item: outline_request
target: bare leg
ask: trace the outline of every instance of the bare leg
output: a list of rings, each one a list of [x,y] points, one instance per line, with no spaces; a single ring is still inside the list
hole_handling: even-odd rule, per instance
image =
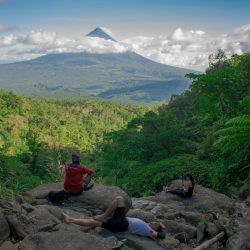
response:
[[[64,222],[67,223],[71,223],[83,226],[100,227],[102,223],[99,221],[92,219],[77,219],[70,216],[64,213],[62,213]]]
[[[117,207],[125,207],[125,202],[122,196],[117,196],[112,202],[110,205],[103,214],[98,215],[94,217],[95,220],[102,221],[102,222],[106,220],[107,218],[112,217],[113,214]]]

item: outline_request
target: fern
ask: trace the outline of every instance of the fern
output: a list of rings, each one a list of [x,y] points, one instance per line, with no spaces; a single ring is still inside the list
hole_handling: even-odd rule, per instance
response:
[[[248,145],[250,146],[250,115],[241,115],[243,116],[238,116],[233,118],[228,121],[227,121],[225,125],[229,127],[221,129],[215,132],[215,136],[218,136],[218,139],[215,141],[214,146],[215,146],[222,151],[222,152],[227,153],[240,150],[244,147]]]
[[[250,115],[241,115],[243,116],[238,116],[231,119],[227,122],[226,121],[226,125],[233,125],[238,126],[236,125],[249,126],[250,128]]]
[[[231,126],[233,127],[224,128],[219,130],[214,133],[215,136],[218,136],[230,134],[235,134],[240,133],[246,131],[248,131],[248,129],[250,133],[250,126],[249,127],[243,126]]]

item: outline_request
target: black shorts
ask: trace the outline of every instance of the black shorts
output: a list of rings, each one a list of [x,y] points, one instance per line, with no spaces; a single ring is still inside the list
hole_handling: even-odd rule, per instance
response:
[[[81,188],[77,193],[73,193],[69,192],[69,195],[73,196],[77,196],[82,194],[84,190],[84,189],[82,186]]]
[[[104,228],[105,228],[113,232],[123,232],[127,230],[128,228],[128,222],[126,218],[125,209],[125,207],[117,207],[115,211],[111,219],[110,219],[105,222],[103,222],[101,227]]]

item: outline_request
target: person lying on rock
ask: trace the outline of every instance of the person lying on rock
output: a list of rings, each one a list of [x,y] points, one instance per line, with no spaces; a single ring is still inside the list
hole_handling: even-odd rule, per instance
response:
[[[77,154],[72,154],[72,162],[71,164],[67,164],[66,163],[65,168],[64,191],[68,193],[70,195],[76,195],[80,194],[84,191],[88,190],[94,186],[93,182],[90,186],[90,184],[93,174],[93,170],[85,166],[80,163],[80,158]],[[86,175],[84,178],[82,176]]]
[[[195,184],[194,178],[193,177],[191,173],[187,173],[185,176],[189,179],[189,184],[186,186],[182,185],[184,186],[181,188],[174,189],[170,190],[167,186],[163,187],[163,191],[167,193],[175,194],[185,198],[193,197],[192,196]]]
[[[154,221],[147,223],[140,219],[136,218],[126,217],[126,210],[124,198],[120,196],[117,196],[103,214],[98,215],[88,219],[80,219],[74,218],[64,213],[63,214],[63,219],[65,223],[71,223],[83,226],[101,227],[109,230],[113,232],[122,232],[140,235],[141,236],[150,237],[154,239],[164,239],[166,235],[162,233],[162,229],[166,227],[160,222]]]

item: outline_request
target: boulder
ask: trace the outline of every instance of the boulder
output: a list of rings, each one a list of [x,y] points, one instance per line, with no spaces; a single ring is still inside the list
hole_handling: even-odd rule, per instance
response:
[[[10,231],[10,229],[6,219],[3,213],[0,212],[0,226],[1,224],[0,229],[0,244],[9,237]]]
[[[35,210],[35,207],[27,203],[22,203],[21,207],[28,213],[29,213]]]
[[[104,238],[111,237],[115,237],[119,239],[119,240],[126,239],[126,241],[125,246],[131,248],[129,249],[138,250],[161,250],[165,249],[163,245],[162,244],[163,241],[162,240],[158,241],[153,240],[147,237],[143,237],[135,235],[133,235],[125,233],[115,233],[105,230],[100,232],[97,234]],[[122,250],[124,249],[123,247]]]
[[[39,232],[35,234],[32,234],[26,237],[19,245],[19,250],[49,250],[58,249],[71,250],[75,249],[80,250],[109,250],[115,246],[116,240],[114,237],[105,238],[101,238],[93,235],[77,231],[72,231],[74,232],[68,231],[60,230],[53,232]]]
[[[202,214],[198,212],[188,211],[181,211],[179,214],[180,217],[184,218],[186,222],[194,226],[198,226],[198,225],[202,219]]]
[[[133,208],[136,209],[142,209],[146,211],[151,211],[157,204],[157,202],[153,201],[149,201],[151,200],[147,199],[149,197],[144,197],[142,198],[132,198]],[[143,198],[147,198],[145,199]]]
[[[178,240],[183,243],[188,244],[188,243],[190,239],[189,240],[188,236],[186,232],[180,232],[182,233],[178,233],[174,235],[174,238]]]
[[[163,249],[170,250],[175,249],[179,246],[180,242],[179,240],[168,236],[166,236],[164,240],[161,243],[161,245],[165,248]]]
[[[57,218],[45,207],[41,206],[38,206],[33,209],[27,214],[25,209],[21,212],[10,215],[7,218],[9,225],[10,225],[13,236],[17,239],[22,239],[28,235],[28,234],[40,231],[48,231],[53,229],[57,224],[61,223],[61,221]]]
[[[12,242],[8,241],[5,241],[5,243],[4,241],[0,247],[0,250],[15,250],[15,248]]]
[[[185,209],[181,203],[182,202],[175,201],[177,202],[172,202],[168,204],[162,203],[156,201],[152,201],[149,199],[153,197],[142,197],[144,198],[139,198],[137,199],[133,198],[133,208],[138,209],[140,209],[149,212],[153,215],[158,218],[166,218],[169,216],[176,215],[178,218],[179,216],[179,212],[184,210]]]
[[[7,218],[12,234],[12,235],[16,240],[21,239],[23,239],[29,233],[26,230],[25,226],[27,226],[21,221],[20,221],[18,217],[14,214],[12,215],[7,216]]]
[[[249,229],[239,231],[239,232],[235,234],[229,238],[226,244],[226,250],[249,250],[250,248],[250,228],[247,228]]]
[[[160,241],[155,241],[149,238],[137,236],[135,235],[131,235],[131,234],[126,236],[127,241],[126,244],[129,247],[134,250],[140,249],[147,250],[162,250],[165,248],[160,245]]]
[[[209,237],[209,238],[213,238],[215,236],[219,233],[219,230],[215,224],[211,222],[208,222],[207,226],[206,227],[206,231]]]
[[[11,239],[14,243],[4,241],[4,247],[7,249],[0,248],[0,250],[13,249],[24,250],[63,249],[67,250],[82,249],[111,249],[122,240],[126,239],[122,248],[124,250],[133,250],[137,249],[150,250],[152,249],[157,250],[166,249],[185,250],[192,249],[202,242],[206,236],[213,237],[218,231],[217,227],[221,230],[229,225],[234,224],[239,226],[233,226],[227,242],[227,250],[238,249],[248,249],[249,245],[249,218],[250,210],[248,206],[241,202],[237,202],[224,195],[205,188],[199,185],[196,185],[193,197],[189,199],[185,199],[172,194],[160,193],[155,196],[137,198],[133,198],[133,208],[126,214],[130,217],[136,217],[148,221],[159,219],[164,223],[166,227],[165,231],[166,235],[166,239],[155,241],[149,238],[123,233],[113,233],[100,228],[94,229],[90,227],[85,227],[73,224],[67,224],[62,222],[62,211],[76,218],[87,218],[100,213],[107,208],[116,196],[123,196],[126,202],[127,209],[131,208],[131,200],[125,192],[119,188],[114,186],[108,186],[97,184],[90,190],[78,196],[72,196],[60,206],[56,206],[50,203],[46,200],[46,196],[49,191],[58,191],[63,189],[62,183],[42,185],[26,193],[24,197],[19,198],[19,203],[10,203],[11,208],[6,210],[5,214],[11,229]],[[221,244],[225,242],[220,241],[212,246],[211,249],[221,248]],[[174,181],[171,186],[173,188],[181,184],[181,181]],[[32,201],[32,205],[28,204],[27,201]],[[207,226],[205,229],[205,222]]]
[[[125,200],[127,210],[130,208],[132,203],[130,198],[123,190],[118,187],[114,186],[108,186],[100,184],[95,184],[92,189],[82,193],[81,195],[75,196],[70,196],[68,202],[71,207],[81,207],[94,210],[95,209],[101,210],[105,210],[110,204],[114,199],[114,198],[118,196],[122,196]],[[41,185],[34,189],[30,191],[25,193],[26,199],[32,198],[45,200],[44,199],[47,195],[49,191],[59,191],[63,189],[63,183],[56,183],[54,184],[47,184]]]
[[[170,220],[164,220],[164,224],[166,227],[165,231],[170,234],[173,235],[177,236],[178,234],[177,239],[185,243],[189,242],[190,239],[195,238],[196,238],[196,228],[190,225]]]
[[[176,212],[168,212],[164,214],[164,216],[166,219],[175,220],[181,222],[182,220],[185,224],[186,223],[190,224],[194,226],[198,226],[198,225],[202,219],[202,214],[198,212],[180,211]]]
[[[190,211],[194,209],[206,212],[211,210],[214,211],[219,211],[223,210],[228,211],[232,211],[235,206],[235,202],[230,198],[225,195],[204,187],[200,185],[195,185],[193,196],[185,199],[176,195],[169,193],[162,192],[157,194],[157,195],[145,198],[151,201],[154,201],[166,204],[169,204],[178,202],[182,202],[182,207],[188,207]],[[176,180],[171,183],[170,189],[181,188],[182,184],[181,180]]]
[[[203,240],[205,237],[205,227],[206,227],[204,223],[202,222],[200,222],[197,227],[197,243],[200,244]]]
[[[181,243],[178,247],[177,249],[180,250],[190,250],[194,248],[192,247],[191,247],[183,243]]]
[[[127,213],[128,218],[129,217],[133,217],[141,219],[147,222],[150,222],[156,220],[156,218],[152,213],[145,211],[141,209],[133,209],[131,210]]]

